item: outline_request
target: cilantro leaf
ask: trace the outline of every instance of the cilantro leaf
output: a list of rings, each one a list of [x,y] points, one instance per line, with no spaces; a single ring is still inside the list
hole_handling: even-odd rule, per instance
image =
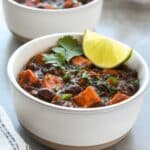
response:
[[[47,64],[53,62],[57,61],[56,60],[56,58],[54,54],[48,55],[50,54],[43,54],[43,58],[46,63]]]
[[[53,64],[53,66],[59,67],[63,69],[64,69],[65,63],[66,65],[64,57],[62,54],[58,53],[55,54],[43,54],[43,58],[46,64]]]
[[[80,49],[76,49],[78,48],[71,50],[68,49],[66,52],[66,59],[68,63],[73,57],[83,55],[83,51]]]
[[[56,53],[60,53],[60,54],[64,55],[65,58],[65,53],[66,53],[65,49],[61,47],[55,47],[51,49],[53,50],[52,51]]]
[[[77,39],[75,39],[71,36],[64,36],[63,38],[59,39],[58,44],[60,46],[68,50],[68,49],[71,50],[77,46],[79,45]]]
[[[54,65],[52,66],[61,67],[59,68],[63,68],[67,65],[65,64],[70,61],[73,57],[83,55],[83,51],[81,45],[79,45],[78,40],[73,38],[74,37],[68,36],[64,36],[64,37],[58,40],[58,46],[54,47],[51,50],[55,53],[49,54],[44,54],[43,57],[44,57],[44,61],[48,64],[49,63]]]
[[[89,75],[85,72],[83,73],[82,74],[82,78],[87,79],[89,79]]]
[[[83,55],[83,51],[81,46],[79,44],[76,38],[75,40],[74,38],[70,36],[66,36],[62,38],[58,41],[58,45],[62,47],[66,50],[66,55],[65,53],[66,61],[67,61],[69,62],[73,57]]]

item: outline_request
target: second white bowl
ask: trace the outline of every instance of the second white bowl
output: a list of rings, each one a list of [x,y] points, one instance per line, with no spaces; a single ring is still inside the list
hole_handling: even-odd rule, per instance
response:
[[[85,30],[87,28],[91,29],[95,29],[95,28],[98,23],[102,8],[103,0],[94,0],[91,2],[82,6],[75,8],[65,9],[51,10],[34,8],[26,6],[23,5],[18,3],[13,0],[3,0],[4,8],[4,12],[6,20],[8,27],[13,34],[20,38],[20,40],[28,40],[41,36],[54,33],[65,32],[81,32]]]

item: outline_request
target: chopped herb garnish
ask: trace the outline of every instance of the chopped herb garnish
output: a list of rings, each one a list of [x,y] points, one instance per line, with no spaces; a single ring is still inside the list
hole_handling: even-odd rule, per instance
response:
[[[68,80],[72,77],[71,76],[68,72],[64,74],[63,78],[64,80]]]
[[[110,96],[115,93],[117,92],[117,88],[111,85],[106,81],[102,81],[100,79],[97,83],[97,87],[99,91],[100,96],[101,95],[106,95],[104,94],[109,93],[109,97]]]
[[[111,76],[110,77],[109,76],[107,80],[109,84],[113,85],[117,85],[119,83],[119,79],[118,81],[117,77]]]
[[[67,94],[62,94],[60,97],[61,100],[70,100],[73,95],[69,93]]]
[[[130,80],[129,83],[137,85],[139,85],[139,80]]]
[[[89,84],[92,84],[93,83],[91,77],[85,72],[83,73],[82,74],[82,78],[87,80]]]
[[[85,71],[82,75],[82,78],[87,79],[89,78],[89,76]]]

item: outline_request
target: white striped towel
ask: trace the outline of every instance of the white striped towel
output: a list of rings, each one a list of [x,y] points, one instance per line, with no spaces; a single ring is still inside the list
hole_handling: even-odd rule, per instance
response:
[[[0,150],[31,150],[30,148],[21,137],[15,130],[8,116],[2,107],[0,107]]]

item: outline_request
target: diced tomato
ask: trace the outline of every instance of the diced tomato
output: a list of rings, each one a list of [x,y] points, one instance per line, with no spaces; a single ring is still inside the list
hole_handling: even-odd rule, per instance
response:
[[[117,93],[116,93],[108,103],[108,105],[110,105],[118,103],[125,100],[129,98],[129,96],[125,94],[123,94],[119,92]]]
[[[28,69],[27,70],[20,72],[19,77],[19,81],[18,81],[21,86],[24,87],[24,85],[32,86],[34,84],[38,81],[38,79],[34,73],[34,72],[31,71],[33,70]]]
[[[74,98],[75,103],[79,106],[82,107],[87,108],[93,106],[93,105],[98,103],[102,100],[101,99],[92,86],[88,86],[87,88],[76,96]]]
[[[61,88],[63,85],[63,80],[59,77],[54,75],[48,74],[47,73],[44,77],[43,81],[42,82],[42,87],[45,88],[53,89],[56,88]]]
[[[77,56],[75,57],[71,60],[71,62],[72,64],[78,66],[86,65],[87,66],[91,66],[92,64],[92,62],[91,61],[87,59],[82,56]]]

